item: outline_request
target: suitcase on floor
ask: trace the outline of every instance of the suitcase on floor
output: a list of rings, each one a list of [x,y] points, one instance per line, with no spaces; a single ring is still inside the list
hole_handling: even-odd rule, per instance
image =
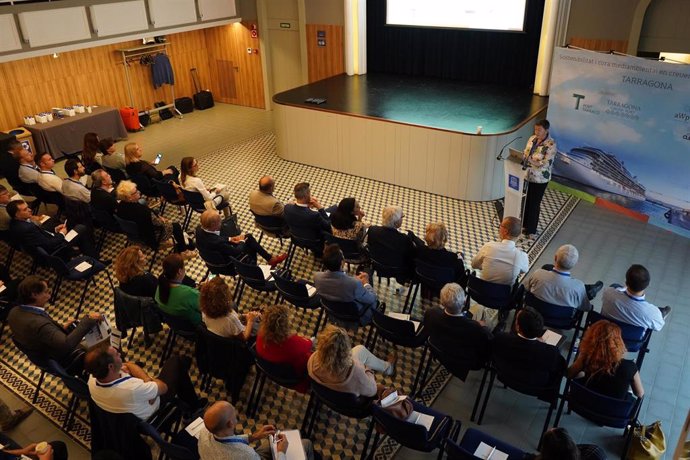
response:
[[[201,90],[196,67],[190,70],[192,78],[196,93],[193,96],[194,101],[194,105],[197,110],[203,110],[214,107],[214,101],[213,96],[211,92],[207,90]]]
[[[173,118],[173,114],[171,110],[168,108],[161,110],[158,111],[161,120],[166,120],[172,118]],[[154,107],[162,107],[168,104],[164,101],[154,102]]]
[[[186,97],[183,97],[175,99],[175,105],[177,109],[183,114],[189,113],[194,110],[194,103],[192,98]]]
[[[122,107],[119,111],[124,124],[126,129],[130,132],[134,132],[139,131],[141,127],[139,121],[138,110],[132,107]]]

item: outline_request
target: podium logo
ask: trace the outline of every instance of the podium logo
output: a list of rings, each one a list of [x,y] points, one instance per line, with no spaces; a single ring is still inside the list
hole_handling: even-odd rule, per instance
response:
[[[575,110],[579,110],[581,100],[585,99],[585,95],[578,94],[574,92],[572,96],[576,99],[575,108]]]
[[[519,179],[517,176],[509,174],[508,179],[508,184],[509,188],[519,191]]]

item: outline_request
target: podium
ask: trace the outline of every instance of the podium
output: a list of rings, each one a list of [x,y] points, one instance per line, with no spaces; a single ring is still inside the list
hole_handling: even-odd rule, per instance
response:
[[[512,216],[521,219],[524,211],[525,198],[527,193],[528,182],[526,181],[527,171],[523,166],[523,152],[512,148],[509,148],[509,155],[504,161],[504,185],[505,189],[504,210],[504,216]]]

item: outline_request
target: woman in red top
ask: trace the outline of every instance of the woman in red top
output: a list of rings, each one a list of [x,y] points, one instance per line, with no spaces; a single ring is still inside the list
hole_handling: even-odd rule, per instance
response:
[[[306,369],[307,362],[312,353],[313,344],[311,340],[294,333],[290,325],[291,320],[289,308],[284,305],[274,305],[266,309],[263,314],[261,324],[256,341],[256,351],[258,356],[269,362],[280,364],[290,364],[298,376],[304,376],[304,380],[294,387],[295,390],[305,394],[309,386],[309,381]]]

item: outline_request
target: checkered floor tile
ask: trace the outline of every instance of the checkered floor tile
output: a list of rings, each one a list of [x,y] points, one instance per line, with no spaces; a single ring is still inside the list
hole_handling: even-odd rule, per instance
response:
[[[294,183],[310,181],[312,192],[325,205],[335,204],[344,197],[353,196],[360,201],[368,222],[378,225],[382,208],[390,204],[402,205],[406,216],[402,227],[421,235],[427,222],[440,221],[447,223],[450,235],[449,249],[463,252],[470,258],[485,242],[496,238],[498,223],[493,203],[460,201],[371,180],[282,160],[275,154],[275,140],[272,134],[258,136],[241,144],[224,148],[200,159],[200,175],[208,185],[219,183],[227,184],[233,192],[232,204],[243,230],[258,236],[247,203],[248,193],[257,187],[260,175],[271,174],[276,180],[276,197],[289,199]],[[365,441],[366,424],[323,410],[315,426],[314,445],[326,459],[353,458]],[[284,428],[300,427],[307,402],[306,396],[267,384],[262,405],[256,418],[240,417],[238,430],[247,432],[264,423],[271,423]],[[15,349],[6,333],[0,347],[0,373],[2,383],[29,403],[40,373]],[[576,205],[577,199],[549,189],[543,201],[539,238],[534,242],[527,240],[519,244],[528,252],[531,262],[536,259]],[[59,380],[48,375],[36,407],[60,427],[70,396]],[[411,386],[419,364],[421,352],[401,350],[396,376],[392,379],[379,377],[385,384],[406,392]],[[138,337],[127,351],[128,359],[144,363],[146,369],[155,374],[165,339],[164,333],[160,333],[151,347],[145,350],[142,337]],[[84,310],[106,312],[114,325],[112,293],[103,274],[98,280],[98,287],[90,287]],[[74,316],[82,287],[65,282],[55,305],[49,307],[53,317],[61,321]],[[440,367],[434,370],[421,398],[422,403],[431,404],[451,377]],[[87,409],[82,405],[70,435],[87,447],[90,440]],[[396,294],[392,286],[383,282],[376,285],[379,296],[391,311],[399,311],[405,296]],[[292,269],[297,276],[310,279],[316,267],[312,258],[298,251]],[[311,337],[317,315],[294,312],[298,332]],[[121,237],[109,236],[102,258],[113,260],[126,242]],[[260,297],[247,289],[238,309],[242,311],[252,305],[272,302],[273,298]],[[31,261],[21,254],[16,254],[12,267],[13,276],[20,277],[28,273]],[[199,258],[187,263],[187,273],[198,281],[204,277],[206,269]],[[392,440],[385,440],[377,450],[376,458],[391,458],[398,449]],[[252,371],[243,390],[238,409],[243,415],[254,378]],[[287,243],[281,247],[277,240],[265,238],[263,243],[272,254],[287,252]],[[216,382],[207,397],[212,401],[227,397],[221,382]],[[179,339],[176,352],[193,356],[192,346]],[[374,352],[384,358],[390,350],[389,345],[379,341]],[[165,215],[174,220],[181,220],[177,209],[168,209]],[[412,316],[421,316],[426,306],[418,301]],[[192,369],[194,382],[200,380],[196,367]],[[355,341],[363,341],[366,331],[360,331]],[[53,275],[45,271],[38,272],[52,281]],[[190,229],[198,225],[198,216],[194,216]]]

